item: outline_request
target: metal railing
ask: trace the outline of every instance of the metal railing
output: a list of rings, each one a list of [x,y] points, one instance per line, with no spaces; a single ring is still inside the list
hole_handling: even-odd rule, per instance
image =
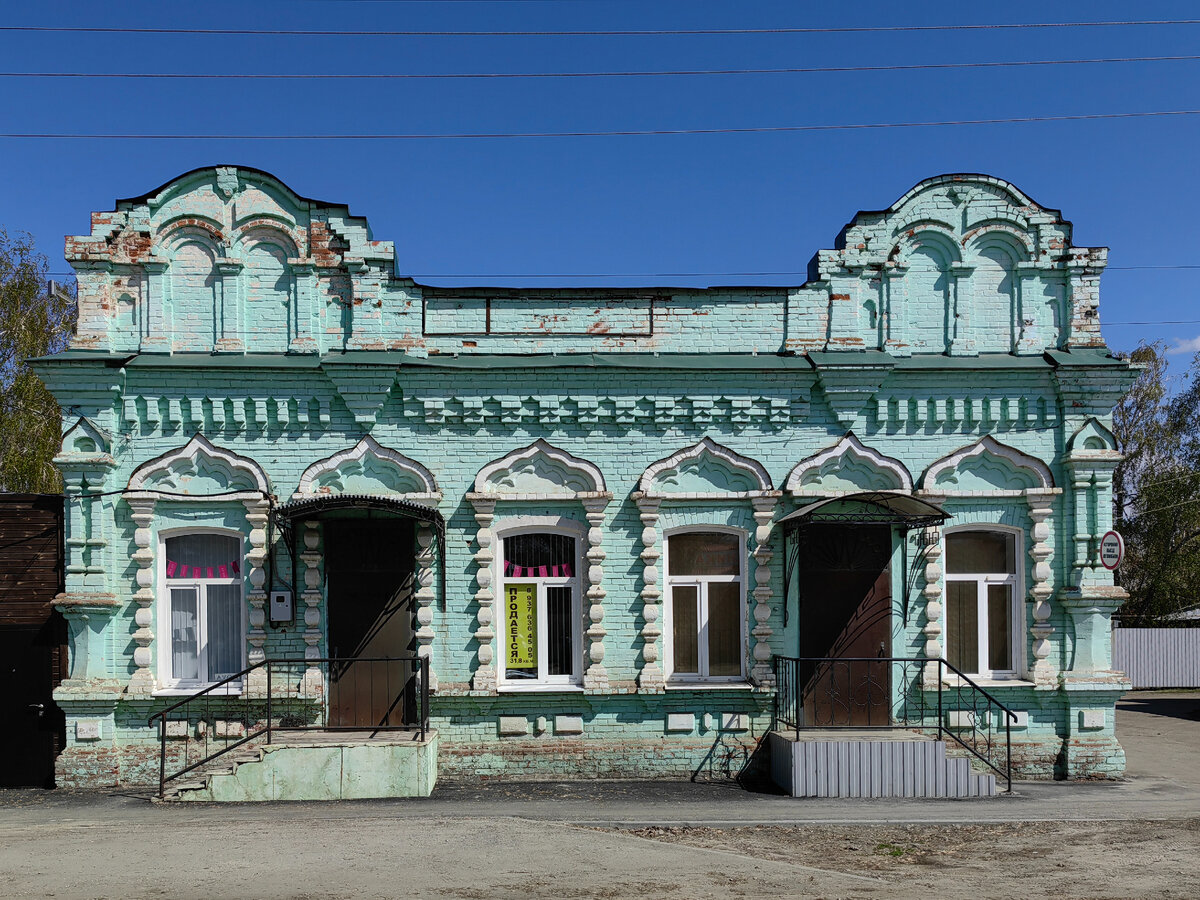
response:
[[[1011,725],[1017,714],[944,659],[888,657],[827,658],[775,656],[774,663],[776,686],[774,714],[776,726],[799,730],[809,728],[902,728],[936,732],[938,738],[957,745],[1005,780],[1007,792],[1012,790]],[[925,688],[925,672],[930,665],[936,668],[936,687]]]
[[[149,718],[148,724],[159,723],[159,798],[164,797],[167,784],[258,738],[271,745],[275,732],[336,731],[413,731],[422,742],[429,732],[429,669],[427,657],[323,657],[319,659],[281,658],[263,660],[171,704]]]

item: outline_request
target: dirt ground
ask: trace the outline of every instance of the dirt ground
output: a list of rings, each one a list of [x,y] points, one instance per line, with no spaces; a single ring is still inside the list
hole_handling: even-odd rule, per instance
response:
[[[758,826],[728,829],[652,827],[631,832],[653,840],[719,851],[737,856],[786,863],[797,868],[802,895],[821,896],[919,898],[958,896],[970,897],[1143,898],[1200,896],[1200,819],[1167,822],[1023,823],[962,825],[818,826]],[[833,873],[866,876],[847,893]]]
[[[1088,808],[1094,819],[1079,821],[1079,810],[1063,811],[1062,820],[947,824],[760,825],[728,828],[648,827],[629,832],[656,841],[726,853],[733,857],[783,863],[808,871],[798,885],[801,896],[920,898],[959,896],[977,898],[1037,897],[1101,898],[1200,897],[1200,806],[1193,799],[1200,781],[1200,691],[1131,692],[1118,706],[1118,730],[1128,755],[1127,783],[1110,792],[1107,809]],[[1165,818],[1119,821],[1133,797],[1154,797]],[[984,821],[994,809],[998,800],[972,807]],[[1192,809],[1191,815],[1172,815],[1176,800]],[[856,875],[859,881],[848,888],[836,876]],[[1064,790],[1082,794],[1082,787],[1063,786]],[[1061,795],[1066,802],[1077,806],[1076,797]]]
[[[916,825],[758,826],[725,829],[656,827],[638,830],[585,828],[565,823],[498,817],[393,817],[380,807],[362,807],[328,819],[308,806],[279,808],[270,818],[258,810],[231,809],[224,823],[216,816],[180,816],[171,823],[75,821],[59,825],[13,826],[0,819],[0,897],[109,898],[371,898],[404,897],[444,900],[643,900],[717,900],[721,898],[1025,898],[1170,898],[1200,896],[1200,823],[1193,819],[1167,822]]]
[[[1125,697],[1117,712],[1118,733],[1129,756],[1128,781],[1103,784],[1021,783],[1012,796],[970,801],[798,800],[723,784],[613,782],[503,783],[440,786],[429,799],[283,804],[150,804],[142,792],[0,791],[0,900],[29,897],[80,898],[434,898],[438,900],[658,900],[717,900],[721,898],[1060,898],[1200,898],[1200,692],[1154,692]]]

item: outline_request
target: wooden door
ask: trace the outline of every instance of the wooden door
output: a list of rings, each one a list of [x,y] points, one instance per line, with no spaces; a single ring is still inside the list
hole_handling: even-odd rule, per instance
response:
[[[799,626],[802,657],[821,660],[802,663],[801,676],[805,726],[811,727],[834,726],[869,726],[890,724],[891,694],[890,664],[879,659],[891,656],[891,527],[880,525],[810,525],[802,537],[799,586],[801,601]]]
[[[409,520],[396,518],[330,520],[325,523],[325,562],[328,588],[327,599],[329,656],[334,658],[329,671],[329,726],[336,728],[394,727],[413,723],[415,716],[415,664],[408,657],[415,655],[414,603],[415,579],[413,526]]]
[[[52,699],[52,690],[66,677],[66,621],[48,605],[63,588],[62,496],[0,494],[0,720],[3,737],[0,741],[0,787],[53,786],[54,759],[65,743],[65,716]]]
[[[56,614],[41,627],[0,625],[0,721],[5,722],[5,737],[0,742],[0,787],[53,787],[55,757],[62,747],[65,717],[52,698],[53,687],[61,680],[60,661],[65,634],[65,622]]]

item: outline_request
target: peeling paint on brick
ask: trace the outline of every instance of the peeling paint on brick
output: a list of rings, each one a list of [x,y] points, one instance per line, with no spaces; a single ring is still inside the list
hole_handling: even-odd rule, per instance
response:
[[[313,548],[312,589],[294,583],[298,621],[275,629],[262,621],[267,536],[262,496],[229,500],[255,470],[280,502],[292,496],[311,466],[334,459],[335,483],[393,496],[413,493],[412,472],[427,471],[437,488],[419,492],[446,517],[447,594],[418,593],[418,641],[437,680],[432,712],[442,777],[736,777],[755,761],[772,720],[771,654],[793,653],[798,639],[794,602],[785,626],[779,516],[812,499],[804,490],[918,490],[946,505],[956,524],[1011,528],[1024,541],[1020,680],[995,689],[1029,716],[1012,751],[1019,771],[1035,777],[1116,777],[1125,763],[1110,721],[1082,730],[1080,710],[1111,710],[1123,682],[1105,655],[1104,640],[1118,591],[1088,549],[1105,528],[1114,451],[1073,448],[1077,434],[1103,435],[1131,373],[1103,354],[1098,291],[1107,251],[1071,246],[1070,223],[1000,180],[984,176],[939,177],[923,182],[886,210],[857,214],[836,248],[818,251],[812,282],[787,288],[467,290],[425,287],[395,272],[395,250],[345,207],[302,198],[264,172],[225,166],[199,170],[91,220],[91,233],[65,242],[81,288],[76,349],[38,367],[85,442],[65,445],[57,461],[70,495],[67,591],[62,602],[74,643],[72,675],[56,696],[71,721],[100,721],[99,738],[73,736],[58,763],[60,785],[150,783],[158,777],[158,741],[146,718],[171,700],[153,695],[170,626],[162,620],[155,556],[170,529],[218,527],[245,536],[246,652],[293,658],[327,650],[323,563]],[[486,674],[495,650],[493,550],[496,530],[520,518],[562,521],[587,538],[587,581],[581,580],[582,646],[591,680],[568,691],[505,693]],[[673,528],[732,528],[747,538],[743,663],[753,682],[729,692],[664,687],[662,536]],[[919,569],[913,606],[895,631],[896,653],[942,653],[944,572],[932,561]],[[542,443],[556,451],[508,474],[546,489],[480,499],[474,482],[486,465]],[[235,700],[184,729],[212,741],[237,736],[260,713]],[[142,465],[174,455],[153,502],[119,495]],[[638,487],[653,465],[685,456],[650,502]],[[605,491],[579,492],[572,457],[602,473]],[[800,463],[824,455],[813,482],[788,484]],[[192,502],[170,492],[198,483],[223,500]],[[955,458],[945,481],[926,485],[921,474]],[[556,725],[500,735],[505,720]],[[178,763],[198,742],[172,738],[169,751]],[[274,576],[290,578],[291,560],[276,546]]]

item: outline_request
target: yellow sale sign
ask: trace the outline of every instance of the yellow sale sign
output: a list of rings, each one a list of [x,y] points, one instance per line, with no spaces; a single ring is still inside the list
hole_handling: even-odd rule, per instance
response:
[[[527,583],[507,584],[505,593],[506,625],[505,629],[507,652],[506,664],[507,668],[526,669],[536,667],[536,585]]]

